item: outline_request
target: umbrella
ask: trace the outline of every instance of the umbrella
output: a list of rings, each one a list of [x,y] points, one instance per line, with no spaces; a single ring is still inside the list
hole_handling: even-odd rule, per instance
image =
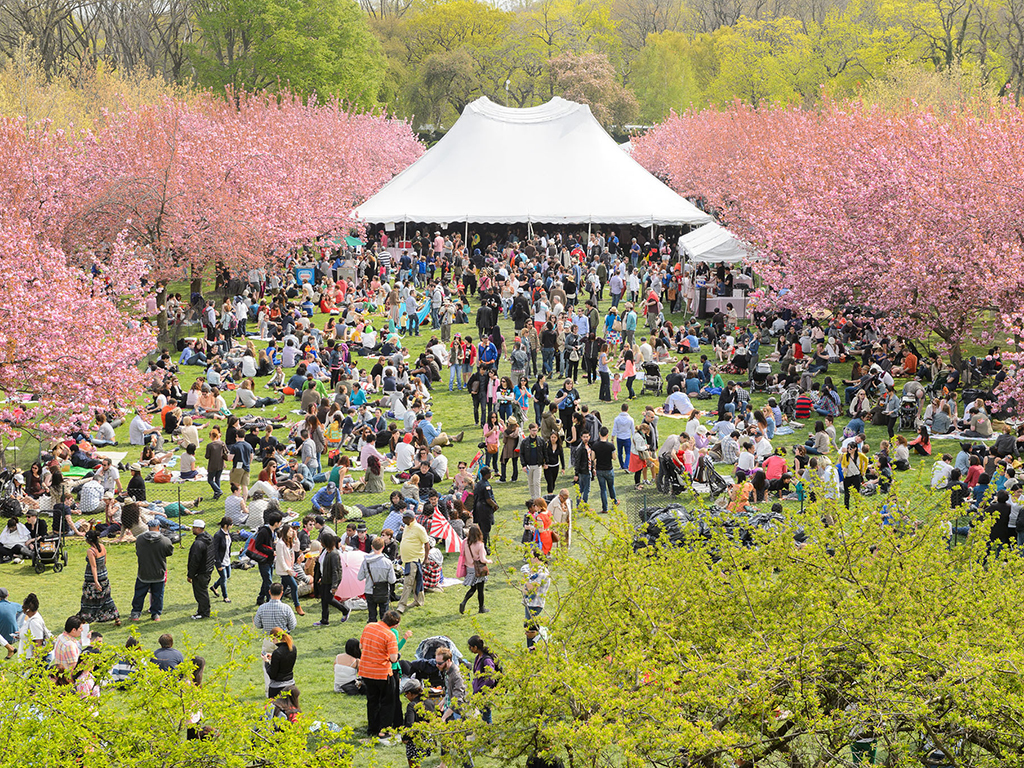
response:
[[[341,579],[334,596],[341,602],[354,598],[363,596],[366,591],[365,581],[356,578],[366,554],[360,550],[340,551],[341,567]]]

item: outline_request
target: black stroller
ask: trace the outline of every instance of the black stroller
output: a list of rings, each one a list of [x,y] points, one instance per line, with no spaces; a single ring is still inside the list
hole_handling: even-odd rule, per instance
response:
[[[699,461],[693,482],[693,489],[695,493],[707,493],[713,500],[728,490],[729,484],[716,469],[713,462],[709,456],[704,456]]]
[[[54,573],[60,573],[68,563],[68,555],[66,549],[63,533],[50,533],[37,541],[33,553],[33,567],[36,573],[41,574],[48,567],[52,566]]]
[[[768,381],[772,371],[770,363],[764,362],[758,362],[751,371],[750,378],[752,389],[756,392],[767,392],[769,387]]]
[[[642,369],[644,376],[643,394],[651,393],[660,395],[663,390],[663,383],[659,366],[653,362],[647,362],[642,365]]]
[[[899,412],[899,431],[913,431],[917,429],[918,411],[918,400],[912,395],[906,395],[902,397]]]
[[[656,479],[656,487],[662,493],[676,496],[686,490],[686,483],[683,478],[682,471],[669,456],[660,456],[659,474]]]

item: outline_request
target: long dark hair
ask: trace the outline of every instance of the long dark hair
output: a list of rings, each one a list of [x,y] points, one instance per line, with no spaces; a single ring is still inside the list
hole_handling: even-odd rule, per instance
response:
[[[481,636],[477,635],[472,635],[467,642],[467,646],[471,649],[478,648],[483,656],[493,657],[493,654],[487,646]]]

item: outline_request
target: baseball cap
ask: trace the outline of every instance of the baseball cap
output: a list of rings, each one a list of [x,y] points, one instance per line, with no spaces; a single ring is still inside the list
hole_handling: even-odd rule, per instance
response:
[[[206,525],[205,521],[202,519],[194,519],[191,524],[191,527],[194,528],[205,529]]]

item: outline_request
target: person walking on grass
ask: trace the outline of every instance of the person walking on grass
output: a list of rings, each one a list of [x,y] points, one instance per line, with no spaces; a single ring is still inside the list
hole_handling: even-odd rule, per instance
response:
[[[131,616],[131,621],[139,621],[143,611],[146,595],[150,594],[150,613],[153,621],[160,621],[162,611],[167,568],[166,561],[174,552],[174,548],[170,540],[160,532],[160,521],[155,518],[148,523],[148,530],[136,539],[136,551],[138,567]]]
[[[478,597],[479,614],[488,613],[489,609],[485,607],[485,600],[484,591],[488,573],[487,565],[492,562],[488,557],[480,525],[472,524],[469,528],[467,537],[463,546],[463,552],[466,571],[464,586],[470,587],[459,606],[460,613],[464,615],[468,602],[475,592]]]
[[[339,600],[335,597],[335,593],[341,580],[342,570],[340,554],[338,550],[340,539],[334,535],[330,535],[323,540],[324,551],[321,556],[321,576],[320,580],[322,613],[320,621],[314,623],[315,628],[329,626],[331,606],[342,612],[341,622],[347,621],[349,617],[349,609]]]
[[[192,586],[194,597],[197,603],[197,611],[191,618],[195,620],[209,619],[211,607],[209,592],[210,579],[215,567],[215,549],[212,538],[205,530],[205,521],[201,519],[195,519],[192,523],[192,531],[195,538],[189,550],[187,566],[187,580]]]

